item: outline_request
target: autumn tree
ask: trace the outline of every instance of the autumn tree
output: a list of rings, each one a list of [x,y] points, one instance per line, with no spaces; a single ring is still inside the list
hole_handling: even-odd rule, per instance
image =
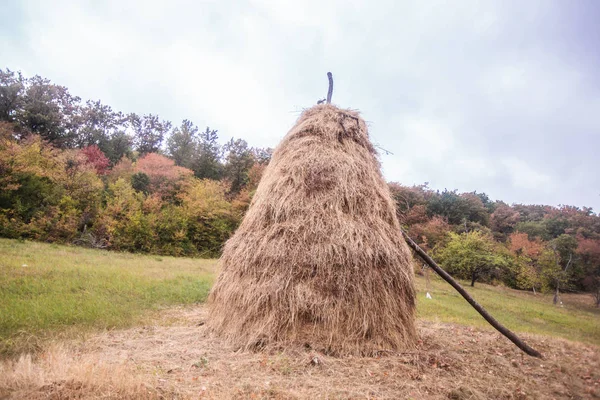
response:
[[[149,252],[153,249],[156,242],[156,236],[148,218],[143,213],[142,206],[144,198],[143,194],[135,191],[128,182],[121,178],[108,186],[106,204],[93,227],[93,233],[107,242],[109,247],[116,250]]]
[[[237,222],[232,211],[232,205],[226,198],[227,187],[223,183],[207,179],[201,180],[196,179],[188,182],[178,198],[181,202],[186,217],[190,222],[187,236],[196,247],[201,250],[200,256],[216,256],[220,251],[221,247],[232,231]]]
[[[488,209],[482,200],[488,197],[484,194],[479,194],[475,192],[470,193],[462,193],[460,196],[465,205],[464,204],[465,212],[465,220],[469,221],[485,226],[489,226],[489,218]]]
[[[135,173],[135,169],[133,161],[129,157],[123,156],[121,160],[114,165],[110,170],[107,177],[110,183],[115,183],[119,178],[123,178],[126,181],[130,181],[131,176]]]
[[[544,245],[540,239],[530,239],[526,233],[514,232],[509,237],[508,244],[510,251],[516,256],[517,266],[514,286],[521,289],[532,289],[535,293],[536,289],[540,290],[542,285],[541,272],[537,262],[543,251]]]
[[[414,224],[409,226],[408,231],[410,237],[425,250],[430,251],[434,249],[439,245],[444,244],[448,237],[448,233],[451,232],[451,227],[443,217],[435,216],[428,220]],[[412,210],[418,209],[423,206],[415,206]]]
[[[509,234],[513,232],[517,223],[519,222],[520,216],[518,212],[514,210],[506,204],[499,204],[490,219],[490,226],[496,237],[502,241],[506,240]]]
[[[543,249],[543,245],[540,240],[531,240],[526,233],[514,232],[509,237],[509,246],[510,250],[517,255],[523,255],[532,259],[535,260],[539,257]]]
[[[99,208],[104,186],[96,171],[99,167],[103,173],[102,166],[107,164],[107,158],[102,159],[102,153],[96,154],[95,164],[90,163],[85,153],[75,150],[68,150],[61,153],[65,163],[65,169],[63,174],[59,175],[55,181],[58,185],[64,189],[66,195],[72,203],[74,209],[81,213],[81,219],[77,228],[81,228],[85,225],[90,224],[93,220]]]
[[[519,220],[522,222],[538,221],[542,221],[544,217],[548,212],[550,208],[549,206],[539,205],[512,204],[512,209],[518,212],[520,216]]]
[[[395,199],[397,215],[401,223],[406,224],[411,224],[412,221],[424,222],[425,221],[422,217],[422,211],[423,209],[427,210],[427,202],[425,196],[425,192],[427,190],[427,182],[424,185],[408,187],[396,182],[390,182],[388,186],[393,199]],[[409,217],[409,214],[413,208],[419,206],[419,210],[413,212],[413,215]]]
[[[582,235],[578,235],[577,240],[578,244],[577,248],[577,252],[583,268],[583,276],[581,284],[582,287],[593,295],[596,307],[600,307],[600,238],[587,238]]]
[[[252,166],[248,172],[248,181],[245,187],[236,195],[231,200],[232,206],[235,216],[241,221],[250,204],[267,165],[264,163],[257,163]]]
[[[32,135],[18,142],[9,137],[3,136],[0,140],[0,198],[0,210],[7,218],[2,222],[3,226],[0,231],[7,232],[14,232],[9,218],[13,218],[12,225],[27,224],[37,215],[41,215],[47,207],[58,203],[62,194],[62,189],[54,183],[65,172],[65,164],[60,152],[43,141],[40,136]],[[17,231],[13,234],[4,233],[5,236],[14,237],[21,236]]]
[[[105,155],[100,148],[96,145],[92,145],[82,149],[81,152],[84,156],[86,160],[85,162],[93,167],[98,175],[105,175],[108,171],[110,165],[110,161]]]
[[[3,137],[0,144],[0,168],[3,172],[0,179],[0,235],[11,237],[24,237],[41,240],[56,241],[68,241],[74,238],[81,227],[91,220],[100,204],[100,198],[103,186],[94,169],[86,163],[85,157],[76,150],[60,151],[42,140],[40,136],[32,135],[17,142],[12,138]]]
[[[148,153],[137,161],[134,171],[137,173],[142,173],[146,175],[149,181],[147,189],[149,193],[156,193],[166,197],[171,196],[181,184],[185,180],[194,174],[191,170],[181,167],[175,165],[174,161],[164,156],[154,153]]]

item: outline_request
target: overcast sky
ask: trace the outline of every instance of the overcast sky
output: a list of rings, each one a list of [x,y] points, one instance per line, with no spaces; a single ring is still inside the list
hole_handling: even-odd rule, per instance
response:
[[[600,2],[595,0],[460,1],[327,1],[279,0],[223,1],[3,1],[0,10],[0,67],[21,70],[27,76],[38,74],[69,88],[71,93],[86,99],[98,99],[123,112],[154,113],[177,124],[186,117],[201,127],[217,128],[223,140],[233,137],[246,139],[252,146],[275,146],[293,124],[300,111],[326,96],[328,71],[334,72],[334,104],[360,110],[369,123],[372,141],[394,154],[380,156],[386,179],[410,185],[429,182],[431,188],[486,192],[491,198],[520,203],[587,205],[600,212]]]

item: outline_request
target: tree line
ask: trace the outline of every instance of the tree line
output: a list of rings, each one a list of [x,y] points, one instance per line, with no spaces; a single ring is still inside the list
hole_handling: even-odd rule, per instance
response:
[[[588,291],[594,294],[596,305],[600,307],[600,217],[589,208],[584,207],[513,204],[509,205],[501,201],[491,201],[485,193],[460,193],[448,190],[438,191],[430,189],[427,185],[406,186],[396,183],[390,183],[391,192],[396,201],[398,217],[410,236],[436,259],[448,272],[456,277],[467,280],[474,286],[476,282],[501,283],[512,288],[534,291],[551,291],[555,293],[555,302],[560,303],[560,291]]]
[[[26,78],[19,72],[0,69],[0,236],[87,245],[118,250],[176,255],[217,256],[222,244],[239,223],[271,154],[271,149],[251,148],[245,140],[232,138],[222,146],[219,142],[218,131],[208,127],[201,131],[191,120],[184,120],[178,127],[154,114],[142,115],[117,111],[99,101],[83,101],[64,87],[38,76]]]
[[[99,101],[83,101],[67,89],[39,76],[26,78],[19,72],[0,69],[0,236],[84,245],[125,251],[211,257],[218,255],[222,245],[241,221],[271,155],[271,149],[252,148],[242,139],[231,139],[221,146],[217,131],[207,127],[201,130],[189,119],[176,126],[154,114],[141,115],[116,111]],[[412,186],[390,183],[390,190],[397,204],[398,217],[412,238],[435,257],[450,274],[472,282],[501,283],[513,288],[539,291],[587,290],[596,294],[596,302],[600,306],[600,218],[589,208],[512,204],[490,200],[486,194],[431,190],[427,185]]]

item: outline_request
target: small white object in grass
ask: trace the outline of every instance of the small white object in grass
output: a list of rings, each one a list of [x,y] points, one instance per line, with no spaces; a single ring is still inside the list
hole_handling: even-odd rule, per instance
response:
[[[426,294],[426,298],[428,299],[432,299],[432,297],[428,291]]]
[[[23,264],[22,267],[28,267],[28,265],[27,264]]]

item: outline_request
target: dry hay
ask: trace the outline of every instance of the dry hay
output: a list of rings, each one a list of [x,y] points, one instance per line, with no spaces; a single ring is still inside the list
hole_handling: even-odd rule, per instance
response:
[[[366,124],[355,111],[343,110],[331,105],[320,105],[304,111],[295,125],[275,150],[243,222],[225,247],[220,261],[221,271],[209,298],[211,317],[206,323],[221,336],[244,349],[260,347],[266,344],[284,346],[298,344],[330,354],[343,355],[375,355],[381,351],[402,349],[413,345],[415,338],[414,318],[415,296],[410,252],[400,233],[393,201],[381,172],[376,152],[369,140]]]
[[[206,307],[198,306],[163,311],[163,320],[156,325],[99,333],[82,343],[74,342],[60,344],[32,358],[25,356],[18,362],[0,361],[0,398],[19,399],[96,399],[100,398],[229,399],[447,399],[461,400],[506,399],[600,399],[600,353],[597,346],[526,334],[525,339],[545,354],[545,360],[529,357],[495,331],[456,325],[418,320],[419,339],[414,350],[387,354],[383,357],[332,357],[302,348],[289,348],[282,352],[233,352],[231,345],[208,333],[205,325],[197,326],[207,319]]]

